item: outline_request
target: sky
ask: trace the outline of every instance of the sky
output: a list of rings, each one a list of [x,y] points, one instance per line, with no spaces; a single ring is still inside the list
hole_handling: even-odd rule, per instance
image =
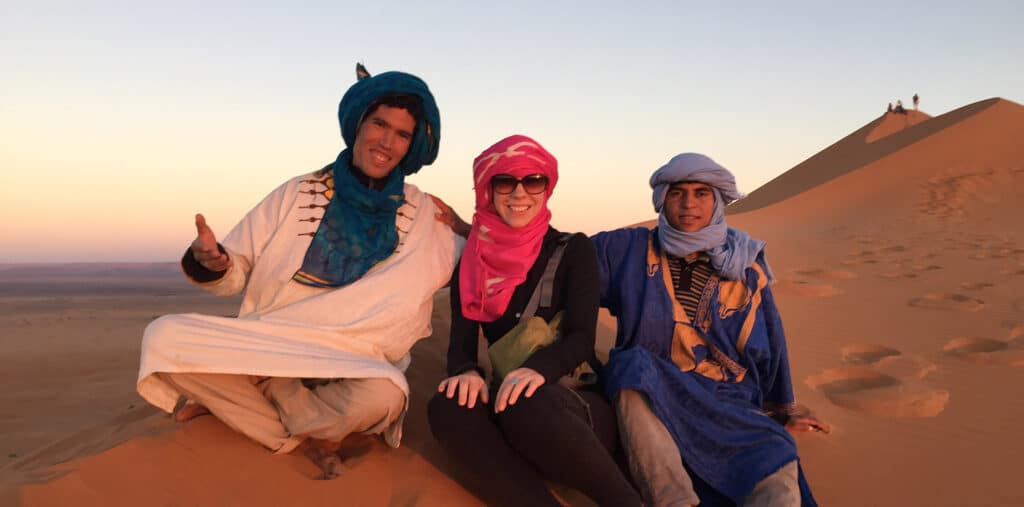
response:
[[[557,1],[500,3],[437,0],[429,2],[158,2],[61,2],[0,0],[0,262],[161,262],[177,260],[195,235],[193,215],[200,211],[220,238],[253,206],[283,181],[330,164],[344,147],[337,125],[337,103],[353,81],[357,60],[374,73],[398,69],[424,78],[437,100],[443,120],[438,161],[405,180],[446,200],[469,222],[473,209],[471,160],[485,148],[514,132],[534,137],[559,159],[560,180],[550,203],[555,228],[592,233],[653,218],[648,177],[678,152],[706,153],[736,174],[741,191],[750,192],[879,116],[890,102],[920,94],[922,111],[935,116],[992,96],[1024,103],[1023,8],[1017,2],[861,2],[840,7],[821,2],[651,2]]]

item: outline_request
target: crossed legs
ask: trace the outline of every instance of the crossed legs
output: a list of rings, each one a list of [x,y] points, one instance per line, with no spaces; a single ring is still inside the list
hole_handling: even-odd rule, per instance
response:
[[[247,375],[191,373],[160,373],[161,378],[177,389],[194,403],[185,407],[175,415],[178,420],[186,420],[207,410],[231,428],[251,438],[276,453],[287,453],[297,448],[304,440],[309,439],[302,449],[324,472],[324,478],[331,478],[340,473],[341,460],[334,451],[337,443],[352,433],[380,434],[400,417],[405,407],[405,394],[389,380],[379,378],[322,380],[307,388],[302,379],[290,378],[263,378]]]

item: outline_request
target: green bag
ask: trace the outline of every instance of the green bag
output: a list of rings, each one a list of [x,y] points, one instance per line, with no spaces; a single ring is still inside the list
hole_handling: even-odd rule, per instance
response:
[[[493,380],[500,384],[508,373],[520,367],[535,351],[556,341],[560,335],[560,328],[563,312],[558,312],[549,323],[534,315],[538,307],[550,307],[552,303],[554,278],[562,256],[571,235],[564,232],[558,239],[558,244],[548,261],[544,272],[537,284],[526,307],[520,316],[518,324],[488,348],[488,352],[491,362]]]
[[[505,335],[489,347],[488,351],[492,368],[492,374],[495,380],[500,383],[508,373],[518,368],[537,350],[551,344],[558,339],[563,312],[558,312],[553,318],[550,323],[537,316],[531,316],[522,320]]]

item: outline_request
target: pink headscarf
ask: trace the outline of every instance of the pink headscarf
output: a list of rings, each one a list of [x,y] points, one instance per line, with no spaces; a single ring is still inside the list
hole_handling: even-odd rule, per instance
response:
[[[505,312],[516,287],[524,281],[540,251],[552,215],[546,204],[558,180],[557,160],[533,139],[519,134],[503,139],[481,153],[474,161],[473,169],[476,204],[472,227],[463,253],[459,272],[461,305],[464,317],[481,322],[493,322]],[[509,174],[517,178],[540,173],[549,178],[544,205],[535,217],[524,227],[512,228],[498,215],[492,201],[491,178],[497,174]]]

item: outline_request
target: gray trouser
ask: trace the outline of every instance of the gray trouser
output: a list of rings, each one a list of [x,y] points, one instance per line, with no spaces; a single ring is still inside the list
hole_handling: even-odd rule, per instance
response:
[[[310,389],[305,387],[300,379],[284,378],[263,378],[247,375],[191,373],[159,373],[161,378],[176,388],[188,398],[208,408],[210,412],[228,426],[278,453],[289,453],[307,437],[337,441],[354,432],[380,433],[400,416],[405,406],[405,394],[388,379],[336,379]]]
[[[337,379],[319,381],[307,387],[301,379],[277,377],[268,380],[265,390],[267,397],[277,408],[284,426],[291,434],[336,442],[353,433],[380,434],[400,417],[405,407],[405,394],[390,380],[382,378]]]
[[[620,434],[626,453],[631,473],[646,504],[657,506],[690,506],[699,504],[699,499],[694,490],[691,479],[684,467],[677,445],[664,425],[651,410],[645,395],[635,390],[624,390],[619,393],[616,403]],[[772,506],[800,506],[797,461],[792,461],[758,483],[742,505],[751,507]]]

